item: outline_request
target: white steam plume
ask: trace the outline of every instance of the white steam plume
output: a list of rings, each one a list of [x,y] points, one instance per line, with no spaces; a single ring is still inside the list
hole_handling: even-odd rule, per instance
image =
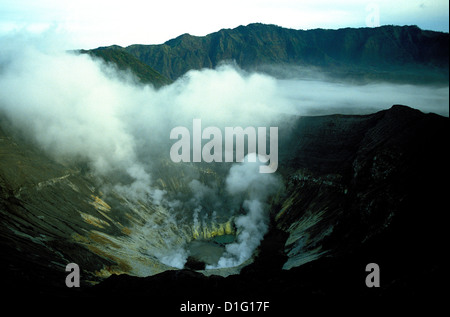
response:
[[[259,163],[252,163],[249,157],[257,155],[251,152],[244,161],[231,167],[226,180],[226,186],[227,192],[231,195],[242,195],[242,206],[246,213],[236,218],[235,223],[238,232],[237,241],[226,246],[226,251],[219,260],[217,266],[207,266],[211,268],[232,267],[240,264],[249,259],[262,240],[268,229],[269,213],[267,201],[270,196],[280,190],[282,184],[280,179],[274,174],[265,174],[259,173]]]
[[[148,85],[136,84],[136,80],[128,73],[118,72],[114,68],[87,55],[78,55],[59,50],[55,38],[47,39],[17,36],[0,39],[0,116],[5,117],[17,129],[60,162],[86,162],[96,175],[115,180],[110,189],[121,192],[132,200],[139,200],[165,206],[170,210],[185,206],[196,206],[191,209],[193,221],[201,222],[206,205],[210,206],[211,219],[230,208],[234,210],[243,209],[245,214],[237,217],[235,223],[240,234],[236,242],[228,246],[219,266],[227,266],[242,262],[259,244],[267,228],[267,201],[275,180],[273,175],[258,173],[256,164],[240,163],[230,169],[226,182],[226,195],[233,197],[232,202],[221,200],[220,190],[209,184],[191,183],[192,202],[168,198],[168,193],[157,188],[153,175],[159,170],[158,160],[169,160],[169,150],[174,141],[169,138],[171,128],[178,126],[191,127],[193,118],[201,118],[204,127],[269,127],[277,123],[278,114],[344,113],[365,113],[388,108],[393,104],[403,103],[422,110],[448,115],[448,88],[422,87],[386,84],[349,85],[317,80],[298,79],[278,80],[267,75],[245,72],[233,66],[225,65],[213,70],[191,71],[172,84],[157,90]],[[182,263],[182,259],[176,259],[172,262]]]

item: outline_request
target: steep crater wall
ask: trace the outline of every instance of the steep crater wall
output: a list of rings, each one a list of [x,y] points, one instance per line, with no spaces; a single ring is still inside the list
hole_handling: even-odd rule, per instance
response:
[[[441,263],[443,225],[440,219],[447,187],[438,184],[438,180],[448,178],[448,155],[444,146],[448,140],[448,119],[401,106],[395,106],[388,110],[365,116],[344,116],[340,115],[294,118],[292,124],[280,129],[280,164],[278,173],[283,178],[284,190],[275,191],[268,202],[268,230],[264,239],[247,261],[233,268],[204,270],[206,259],[199,256],[189,261],[186,267],[211,275],[229,276],[218,280],[212,276],[206,281],[226,285],[240,276],[242,283],[257,276],[263,279],[248,285],[270,288],[275,277],[279,280],[278,287],[284,289],[298,284],[305,293],[311,288],[324,293],[335,291],[325,281],[325,276],[315,282],[305,277],[329,267],[350,269],[378,258],[382,263],[391,265],[390,283],[395,286],[407,284],[399,273],[410,258],[418,264],[409,267],[410,271],[418,267],[427,272]],[[31,285],[40,292],[64,288],[65,265],[73,261],[81,266],[84,286],[98,283],[114,273],[138,276],[155,276],[153,283],[174,281],[165,271],[179,272],[169,263],[188,250],[193,254],[202,249],[220,253],[241,234],[236,225],[236,217],[246,213],[242,210],[195,221],[192,214],[180,213],[171,214],[167,207],[137,203],[113,192],[102,193],[102,183],[81,166],[66,166],[56,163],[35,148],[1,130],[0,198],[2,269],[11,288],[23,289],[23,285]],[[163,162],[159,181],[161,190],[189,195],[195,193],[189,186],[192,179],[183,177],[194,170],[200,185],[216,183],[219,195],[224,184],[225,175],[222,169],[214,170],[212,165],[191,165],[180,168],[168,162]],[[108,293],[108,284],[123,283],[113,277],[93,289]],[[415,250],[426,250],[428,262],[412,255]],[[167,250],[173,250],[171,261],[164,263]],[[207,243],[194,251],[191,242]],[[190,275],[184,278],[203,281],[203,277]],[[233,240],[221,241],[216,238],[228,236]],[[125,281],[124,291],[133,286]]]

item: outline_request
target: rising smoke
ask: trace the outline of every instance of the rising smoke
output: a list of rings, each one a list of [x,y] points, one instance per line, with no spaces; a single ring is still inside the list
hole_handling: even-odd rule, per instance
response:
[[[268,211],[267,199],[278,191],[282,185],[280,180],[275,174],[259,174],[259,164],[252,162],[248,158],[245,161],[231,167],[226,180],[226,190],[231,195],[244,195],[242,206],[246,213],[236,218],[235,224],[239,233],[236,242],[226,246],[226,251],[222,257],[218,261],[217,267],[231,267],[239,265],[251,257],[254,250],[258,247],[268,229],[269,209]],[[252,153],[247,156],[253,156],[256,154]]]
[[[159,161],[169,159],[170,140],[169,135],[172,128],[178,126],[191,127],[193,118],[201,118],[205,126],[214,126],[222,129],[227,126],[256,127],[283,125],[279,120],[283,114],[307,115],[313,113],[367,113],[387,108],[393,104],[404,103],[427,112],[432,111],[448,115],[448,88],[419,87],[387,84],[353,85],[335,83],[319,80],[294,79],[278,80],[268,75],[246,72],[232,65],[223,65],[214,70],[191,71],[171,85],[157,90],[150,86],[139,84],[130,73],[117,71],[114,67],[91,57],[59,50],[45,45],[40,41],[27,37],[27,41],[10,39],[0,39],[0,116],[6,117],[12,126],[62,164],[84,161],[95,175],[113,180],[106,190],[119,192],[132,201],[141,201],[166,207],[169,211],[177,209],[190,210],[192,222],[198,225],[208,217],[210,221],[223,214],[236,214],[235,226],[239,234],[236,242],[228,245],[217,266],[222,267],[237,265],[249,258],[267,231],[268,213],[267,201],[281,181],[274,175],[259,174],[257,164],[235,163],[226,174],[225,190],[214,184],[203,184],[193,175],[189,185],[191,195],[169,193],[156,185],[154,176],[160,169]],[[186,260],[187,252],[178,250],[158,256],[166,263],[180,268]]]

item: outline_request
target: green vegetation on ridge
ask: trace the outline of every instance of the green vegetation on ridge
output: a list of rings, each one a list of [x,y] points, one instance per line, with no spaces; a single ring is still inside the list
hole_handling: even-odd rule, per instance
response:
[[[256,23],[231,29],[224,29],[201,37],[184,34],[159,45],[132,45],[125,48],[114,46],[107,48],[99,48],[88,52],[118,64],[120,69],[128,65],[136,74],[142,74],[143,63],[163,76],[175,80],[191,69],[213,68],[225,61],[233,61],[243,69],[264,71],[266,66],[294,66],[317,69],[331,76],[360,81],[375,80],[419,84],[439,84],[448,85],[449,77],[449,33],[422,30],[416,26],[384,26],[376,28],[347,28],[335,30],[316,29],[312,30],[297,30]]]
[[[108,47],[103,47],[91,50],[82,50],[81,53],[86,53],[94,57],[100,58],[106,62],[113,63],[121,70],[130,70],[139,80],[142,84],[152,84],[158,88],[171,83],[172,81],[159,73],[155,70],[127,52],[121,46],[112,46]]]

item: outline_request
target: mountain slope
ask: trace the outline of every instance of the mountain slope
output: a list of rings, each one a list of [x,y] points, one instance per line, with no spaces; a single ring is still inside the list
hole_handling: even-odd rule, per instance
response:
[[[90,55],[101,59],[106,62],[112,63],[120,70],[129,70],[138,78],[141,83],[148,84],[152,84],[158,88],[172,82],[171,80],[165,77],[149,66],[145,64],[127,52],[122,48],[118,46],[112,46],[110,47],[102,47],[91,50],[81,50],[80,53],[86,53]]]
[[[358,79],[373,79],[419,83],[429,82],[448,83],[448,68],[449,38],[448,34],[430,31],[424,31],[415,26],[386,26],[375,28],[350,28],[335,30],[318,29],[305,31],[282,28],[274,25],[252,24],[232,29],[226,29],[201,37],[184,34],[161,45],[130,45],[125,50],[146,64],[152,67],[165,76],[174,80],[191,69],[212,68],[224,61],[234,60],[243,69],[257,69],[265,65],[291,65],[316,67],[332,75]]]

